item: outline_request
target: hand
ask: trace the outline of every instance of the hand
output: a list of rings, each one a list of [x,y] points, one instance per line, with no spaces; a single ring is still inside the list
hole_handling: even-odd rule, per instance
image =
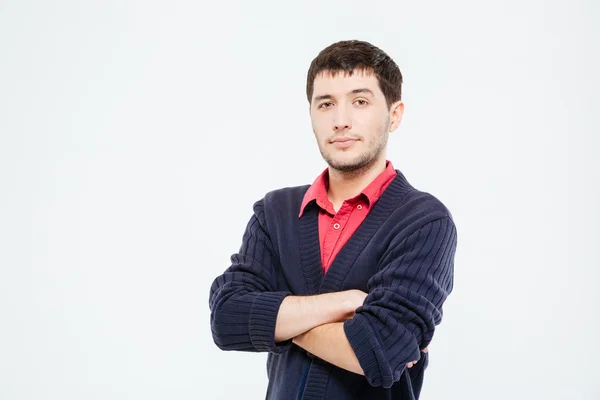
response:
[[[418,362],[419,361],[414,361],[407,363],[407,367],[410,368]],[[428,348],[426,348],[422,350],[423,353],[427,353],[428,352]]]
[[[368,294],[360,290],[356,289],[352,289],[343,292],[344,296],[343,305],[345,311],[344,316],[344,320],[353,318],[355,313],[356,309],[364,304],[365,299]]]

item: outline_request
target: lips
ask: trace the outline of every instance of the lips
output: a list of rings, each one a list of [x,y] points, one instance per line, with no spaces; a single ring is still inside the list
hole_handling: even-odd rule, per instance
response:
[[[343,149],[350,148],[354,143],[358,141],[358,139],[346,138],[338,138],[333,140],[332,145],[339,149]]]
[[[342,138],[337,138],[332,141],[332,143],[334,143],[338,142],[343,143],[351,141],[355,141],[359,139],[357,139],[346,137],[340,137]]]

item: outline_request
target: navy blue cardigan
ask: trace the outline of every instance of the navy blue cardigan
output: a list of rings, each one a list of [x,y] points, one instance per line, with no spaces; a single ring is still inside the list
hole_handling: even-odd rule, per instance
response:
[[[453,288],[453,268],[457,239],[456,229],[449,211],[438,199],[411,186],[401,172],[396,170],[397,175],[372,208],[364,221],[339,253],[324,276],[321,263],[318,224],[318,207],[315,201],[310,202],[302,216],[298,217],[303,197],[309,186],[290,187],[273,191],[254,204],[254,214],[247,225],[239,252],[231,256],[231,266],[213,282],[210,291],[211,327],[215,345],[224,350],[268,352],[267,367],[269,381],[267,399],[289,400],[340,399],[418,399],[429,354],[420,352],[432,341],[435,327],[442,319],[442,305]],[[364,376],[341,369],[309,354],[290,341],[274,343],[274,331],[277,314],[282,300],[289,295],[311,295],[358,288],[368,293],[363,305],[357,309],[354,318],[344,322],[344,330],[364,372]],[[419,360],[412,368],[406,368],[406,363]]]

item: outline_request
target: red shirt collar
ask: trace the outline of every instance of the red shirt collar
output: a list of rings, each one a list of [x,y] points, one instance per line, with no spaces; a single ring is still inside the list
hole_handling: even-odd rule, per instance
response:
[[[300,209],[299,218],[301,217],[308,203],[315,200],[320,207],[330,213],[335,214],[332,203],[328,198],[327,193],[329,181],[329,171],[327,167],[316,179],[306,192]],[[371,206],[380,197],[387,183],[394,178],[397,174],[390,160],[386,160],[386,169],[373,180],[366,188],[362,190],[360,194],[355,197],[364,196]]]

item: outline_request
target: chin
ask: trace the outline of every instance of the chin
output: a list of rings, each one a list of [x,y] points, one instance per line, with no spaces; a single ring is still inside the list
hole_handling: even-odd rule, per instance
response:
[[[331,167],[337,170],[344,172],[350,172],[358,170],[365,167],[369,162],[364,155],[349,155],[345,157],[334,156],[326,158],[327,164]]]

